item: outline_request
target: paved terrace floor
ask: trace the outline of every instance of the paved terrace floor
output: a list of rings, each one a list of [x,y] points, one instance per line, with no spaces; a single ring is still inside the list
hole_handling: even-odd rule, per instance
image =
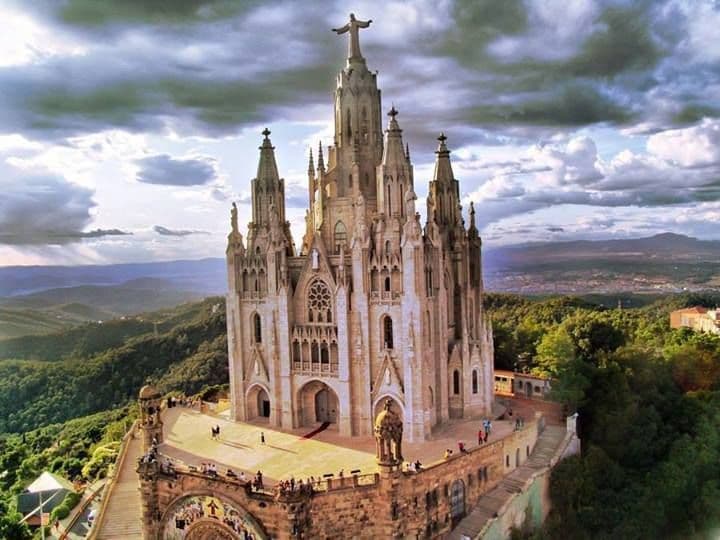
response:
[[[244,471],[251,478],[260,469],[269,484],[282,479],[320,477],[328,472],[337,475],[341,469],[347,475],[353,470],[359,469],[362,475],[378,471],[375,459],[375,442],[373,437],[341,437],[336,429],[329,428],[308,439],[302,437],[313,431],[314,427],[291,430],[278,430],[262,424],[233,422],[226,418],[205,414],[187,408],[177,407],[164,411],[164,442],[159,448],[160,453],[185,464],[198,466],[201,462],[214,462],[221,473],[230,468],[237,472]],[[403,454],[407,461],[420,460],[424,466],[442,460],[446,447],[458,452],[458,441],[463,441],[468,449],[477,447],[477,433],[483,418],[453,421],[434,433],[432,439],[421,443],[403,443]],[[494,420],[489,442],[493,442],[512,433],[515,422]],[[211,427],[220,425],[221,433],[219,440],[211,439]],[[260,432],[265,434],[266,444],[261,444]]]

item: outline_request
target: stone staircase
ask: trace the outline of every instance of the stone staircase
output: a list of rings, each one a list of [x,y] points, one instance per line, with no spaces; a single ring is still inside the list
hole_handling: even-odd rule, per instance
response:
[[[532,453],[525,463],[503,478],[497,486],[481,497],[477,504],[467,516],[463,518],[454,530],[449,534],[448,539],[460,540],[463,535],[474,539],[491,519],[497,516],[502,507],[516,494],[520,493],[534,473],[548,466],[558,450],[567,433],[565,427],[553,425],[548,425],[539,437]]]
[[[108,491],[104,496],[109,498],[100,522],[95,524],[96,530],[93,538],[100,540],[142,540],[142,519],[141,500],[138,477],[135,468],[142,451],[140,437],[127,438],[127,449],[115,482],[108,486]]]

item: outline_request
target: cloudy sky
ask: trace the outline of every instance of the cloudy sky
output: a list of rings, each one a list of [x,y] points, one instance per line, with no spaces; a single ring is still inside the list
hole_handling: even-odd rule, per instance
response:
[[[308,146],[331,142],[333,78],[344,62],[346,39],[329,30],[346,22],[349,11],[374,23],[361,33],[362,48],[370,68],[378,71],[386,110],[394,102],[415,164],[416,192],[425,198],[438,131],[446,132],[465,206],[474,200],[486,246],[541,240],[624,237],[672,231],[708,239],[720,237],[720,1],[479,0],[394,2],[287,2],[212,0],[33,0],[0,0],[0,265],[105,263],[223,256],[231,201],[238,201],[241,224],[249,220],[249,183],[255,172],[262,128],[270,128],[281,174],[288,184],[288,214],[297,243],[302,235]]]

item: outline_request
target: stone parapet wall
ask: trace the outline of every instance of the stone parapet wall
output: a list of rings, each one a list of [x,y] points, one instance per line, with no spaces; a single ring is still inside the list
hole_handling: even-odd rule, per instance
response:
[[[521,466],[533,448],[543,425],[543,418],[538,415],[533,421],[525,424],[524,428],[501,439],[430,465],[419,472],[406,472],[384,466],[378,474],[335,478],[321,482],[313,492],[283,492],[275,488],[260,492],[251,490],[249,484],[220,475],[212,476],[184,469],[162,472],[158,465],[152,472],[141,464],[141,488],[144,502],[157,505],[145,515],[156,515],[155,524],[146,524],[146,538],[158,538],[180,501],[190,496],[210,496],[225,502],[256,525],[266,537],[281,539],[298,538],[301,533],[306,538],[382,538],[419,537],[434,538],[446,535],[458,521],[476,505],[481,496],[497,486],[505,476],[516,468],[516,454]],[[458,505],[456,495],[453,509],[453,487],[462,489],[462,509]]]

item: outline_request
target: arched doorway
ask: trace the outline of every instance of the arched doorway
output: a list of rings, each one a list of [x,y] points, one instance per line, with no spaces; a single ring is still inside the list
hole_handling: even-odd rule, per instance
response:
[[[450,501],[450,511],[453,527],[465,514],[464,485],[463,480],[456,480],[451,484]]]
[[[268,538],[262,527],[252,515],[237,505],[223,498],[207,495],[191,495],[178,499],[165,513],[162,520],[162,533],[158,536],[164,540],[232,540],[249,537],[260,540]]]
[[[271,401],[267,389],[257,383],[248,390],[246,404],[247,402],[247,414],[248,420],[269,421],[271,414]]]
[[[333,391],[326,387],[317,392],[314,397],[315,407],[315,420],[322,423],[326,422],[333,423],[337,422],[337,401]]]
[[[265,389],[261,389],[257,395],[257,408],[259,417],[268,418],[270,417],[270,399]]]
[[[315,380],[308,383],[300,389],[298,403],[300,407],[300,421],[302,426],[309,426],[319,423],[324,423],[337,424],[339,416],[339,401],[336,393],[326,384],[320,381]]]

